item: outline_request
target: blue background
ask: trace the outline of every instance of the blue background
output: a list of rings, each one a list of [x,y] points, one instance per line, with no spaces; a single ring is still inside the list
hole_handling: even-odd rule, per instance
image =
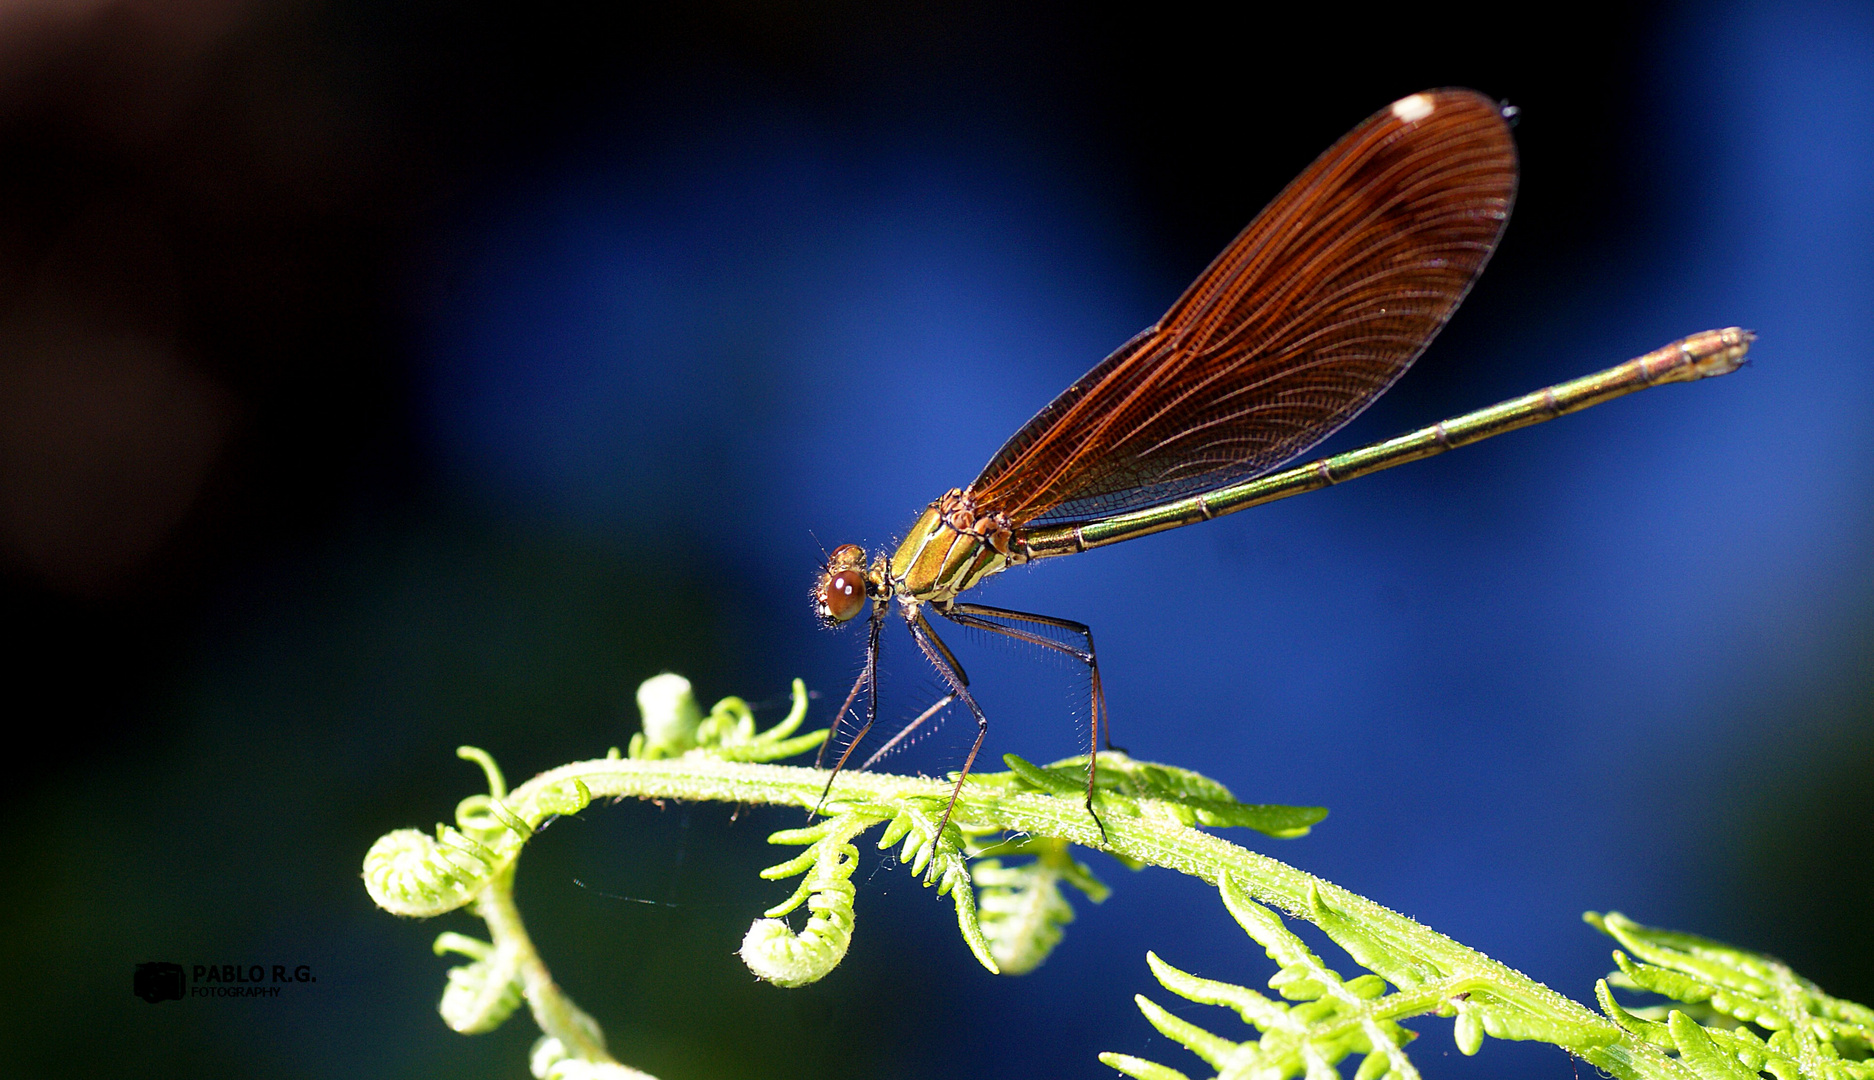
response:
[[[1874,996],[1868,896],[1870,530],[1874,530],[1874,16],[1864,5],[1733,5],[1587,14],[1579,26],[1450,28],[1356,29],[1341,53],[1327,23],[1265,33],[1261,65],[1231,43],[1256,27],[952,11],[880,26],[839,10],[724,30],[701,17],[646,21],[680,56],[634,67],[653,48],[507,16],[453,28],[336,7],[313,18],[363,113],[391,116],[360,161],[405,160],[384,146],[420,134],[418,195],[392,200],[403,173],[376,165],[384,240],[319,265],[358,278],[371,315],[333,345],[344,404],[298,473],[316,508],[287,515],[264,495],[287,449],[199,504],[170,561],[104,598],[71,599],[18,568],[20,609],[63,618],[56,672],[76,671],[100,624],[134,624],[103,660],[130,665],[130,686],[95,705],[102,738],[72,733],[15,798],[11,933],[36,938],[15,962],[70,1033],[104,1027],[162,1068],[290,1075],[519,1074],[530,1023],[475,1041],[444,1031],[432,1012],[444,965],[426,952],[441,924],[403,923],[369,909],[355,863],[379,832],[440,819],[478,780],[449,753],[463,741],[490,748],[515,780],[628,739],[636,681],[664,669],[771,706],[796,675],[818,692],[821,723],[858,669],[862,633],[817,629],[805,596],[825,544],[891,545],[930,498],[966,483],[1018,424],[1161,310],[1283,181],[1365,114],[1426,85],[1469,84],[1520,104],[1525,181],[1494,265],[1417,370],[1330,445],[1344,448],[1613,364],[1695,330],[1739,323],[1760,333],[1750,367],[1723,380],[1654,391],[1448,456],[1222,521],[1001,575],[978,598],[1095,627],[1117,741],[1139,757],[1200,768],[1248,801],[1329,805],[1332,815],[1305,840],[1232,837],[1379,901],[1586,1001],[1611,947],[1578,918],[1604,909],[1778,953],[1839,994]],[[521,903],[561,983],[605,1024],[620,1058],[661,1075],[1099,1075],[1101,1049],[1202,1069],[1136,1014],[1146,948],[1196,973],[1261,984],[1268,966],[1202,885],[1088,856],[1116,895],[1080,912],[1058,952],[1032,976],[996,979],[973,964],[944,905],[896,868],[862,868],[853,956],[823,984],[796,992],[753,984],[732,954],[745,924],[782,893],[754,877],[780,812],[617,805],[555,825],[523,861]],[[948,631],[992,719],[985,759],[1072,755],[1085,737],[1084,684],[1069,666],[973,633]],[[120,990],[138,959],[312,963],[321,984],[288,1002],[148,1007]],[[1491,1042],[1471,1060],[1429,1019],[1413,1055],[1428,1077],[1573,1075],[1559,1050]],[[884,716],[908,719],[937,683],[896,627],[886,638]],[[889,764],[934,773],[958,766],[974,726],[956,717]],[[250,398],[253,422],[323,427],[287,383]],[[15,1018],[9,1056],[55,1062],[65,1051]],[[498,92],[561,60],[575,73],[504,107]],[[1230,1035],[1234,1019],[1193,1006],[1176,1011]],[[290,52],[258,30],[227,49]]]

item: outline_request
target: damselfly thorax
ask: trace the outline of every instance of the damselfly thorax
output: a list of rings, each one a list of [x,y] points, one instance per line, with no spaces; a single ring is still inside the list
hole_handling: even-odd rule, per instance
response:
[[[979,514],[966,491],[953,489],[927,507],[889,557],[881,552],[870,560],[858,545],[844,545],[832,552],[815,586],[816,613],[831,626],[856,618],[867,599],[881,604],[894,599],[908,609],[926,603],[944,606],[987,577],[1028,560],[1006,518],[998,514]]]

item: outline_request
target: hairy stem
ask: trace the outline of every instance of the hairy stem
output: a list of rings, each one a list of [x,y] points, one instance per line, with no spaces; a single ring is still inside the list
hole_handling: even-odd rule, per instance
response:
[[[1078,800],[973,781],[957,796],[956,820],[1054,838],[1143,863],[1176,870],[1217,885],[1226,873],[1256,900],[1316,922],[1323,908],[1399,951],[1487,979],[1501,999],[1588,1034],[1575,1049],[1582,1053],[1621,1040],[1624,1033],[1605,1018],[1540,983],[1405,916],[1315,876],[1182,823],[1170,809],[1156,813],[1153,804],[1112,800],[1113,813],[1101,806],[1106,838]],[[531,821],[530,803],[582,782],[594,798],[626,797],[814,807],[820,800],[828,773],[808,768],[727,762],[697,756],[662,760],[605,759],[572,764],[540,774],[514,790],[507,803]],[[921,798],[942,804],[951,791],[947,781],[880,774],[841,773],[824,808],[830,814],[847,805],[886,804]]]
[[[512,892],[514,869],[511,865],[476,898],[475,913],[485,921],[496,944],[514,949],[517,954],[524,995],[537,1024],[545,1035],[558,1039],[575,1057],[588,1061],[610,1063],[614,1061],[605,1050],[576,1020],[576,1008],[560,989],[537,951],[514,903]]]

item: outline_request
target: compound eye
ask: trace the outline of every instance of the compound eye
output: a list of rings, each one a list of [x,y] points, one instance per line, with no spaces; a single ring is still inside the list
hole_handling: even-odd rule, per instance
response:
[[[818,592],[818,606],[821,617],[837,624],[846,622],[857,616],[863,610],[866,600],[866,583],[864,574],[857,570],[849,569],[827,575]]]

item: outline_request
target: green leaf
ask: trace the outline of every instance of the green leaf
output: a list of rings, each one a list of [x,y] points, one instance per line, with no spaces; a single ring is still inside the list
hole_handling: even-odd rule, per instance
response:
[[[1133,800],[1149,800],[1166,805],[1185,823],[1217,827],[1249,827],[1276,837],[1288,838],[1304,835],[1328,814],[1325,808],[1239,803],[1225,786],[1197,772],[1164,764],[1138,761],[1116,750],[1099,755],[1095,790]],[[1044,792],[1065,797],[1083,797],[1086,790],[1087,756],[1081,755],[1039,767],[1012,753],[1002,758],[1011,771],[1001,774],[978,774],[971,779],[984,784]]]
[[[1682,1058],[1703,1080],[1758,1080],[1754,1071],[1746,1069],[1732,1055],[1721,1050],[1699,1025],[1680,1011],[1674,1009],[1669,1015],[1667,1025]]]
[[[1278,838],[1292,838],[1305,835],[1329,813],[1326,807],[1303,807],[1267,804],[1247,804],[1218,801],[1188,799],[1183,802],[1195,810],[1198,824],[1214,827],[1247,827]]]
[[[1187,1075],[1177,1070],[1129,1055],[1107,1052],[1099,1054],[1099,1060],[1104,1064],[1136,1080],[1191,1080]]]

